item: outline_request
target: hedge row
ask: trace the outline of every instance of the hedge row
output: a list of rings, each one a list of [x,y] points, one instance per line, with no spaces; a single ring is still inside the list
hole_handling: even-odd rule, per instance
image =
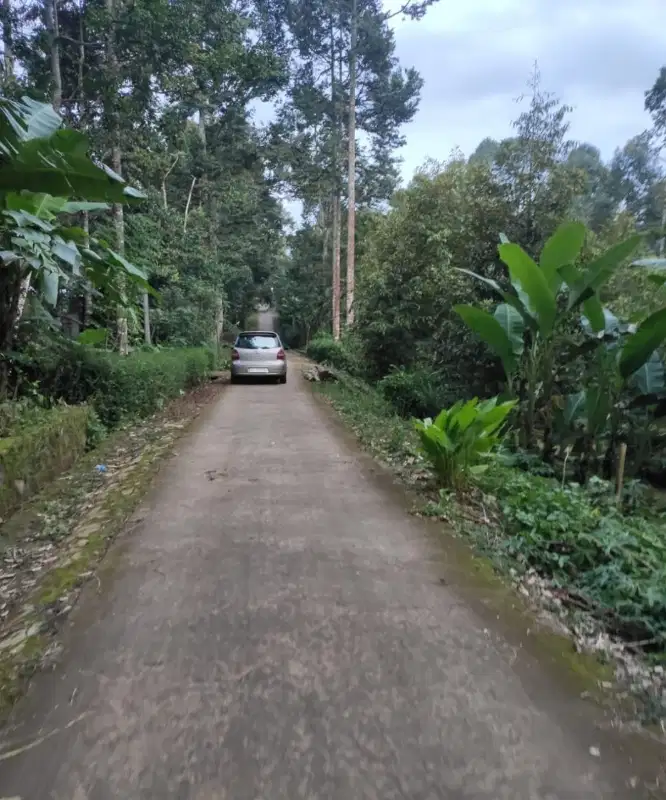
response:
[[[85,452],[89,414],[87,406],[57,406],[51,409],[44,410],[30,419],[28,424],[19,426],[8,436],[0,439],[0,519],[4,518],[25,499],[38,491],[60,474],[70,468],[77,458]]]
[[[52,352],[34,359],[32,366],[41,393],[51,401],[63,400],[69,404],[90,403],[106,428],[114,428],[124,419],[148,416],[161,408],[166,401],[203,382],[214,365],[214,353],[206,348],[185,348],[139,351],[124,357],[115,354],[82,346],[66,347],[54,357]]]

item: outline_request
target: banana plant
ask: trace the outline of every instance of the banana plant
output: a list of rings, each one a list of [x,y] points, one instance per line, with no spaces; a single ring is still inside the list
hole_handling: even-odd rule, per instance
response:
[[[0,97],[0,296],[7,298],[7,306],[0,309],[0,350],[7,349],[23,300],[30,285],[49,306],[55,306],[61,286],[73,280],[85,280],[111,300],[123,305],[130,303],[125,287],[134,284],[144,291],[153,292],[144,273],[109,247],[104,241],[89,236],[81,229],[68,223],[74,213],[108,211],[108,202],[132,202],[143,197],[142,193],[126,185],[122,178],[103,165],[98,165],[88,155],[89,146],[86,137],[75,131],[63,129],[61,117],[48,105],[27,98],[17,101]]]
[[[556,357],[555,348],[556,334],[565,322],[582,311],[594,332],[603,330],[605,318],[597,293],[616,267],[630,257],[640,243],[640,235],[633,236],[603,253],[582,271],[577,265],[586,235],[586,227],[580,222],[566,222],[561,225],[544,245],[537,264],[520,246],[503,238],[498,248],[500,259],[508,268],[510,288],[505,290],[497,282],[464,269],[458,270],[491,287],[503,300],[493,314],[474,306],[460,304],[454,308],[466,323],[501,359],[507,379],[507,389],[515,394],[515,382],[521,366],[526,387],[526,407],[523,426],[526,446],[532,446],[537,405],[541,398],[545,399],[546,426],[544,448],[549,449],[550,406]],[[564,294],[566,303],[559,301]]]
[[[460,401],[450,408],[442,410],[435,419],[414,420],[414,426],[420,438],[422,451],[430,461],[442,485],[446,488],[463,488],[472,476],[487,469],[489,457],[502,440],[502,430],[510,413],[517,401],[499,402],[497,397],[481,402],[476,398],[464,403]]]

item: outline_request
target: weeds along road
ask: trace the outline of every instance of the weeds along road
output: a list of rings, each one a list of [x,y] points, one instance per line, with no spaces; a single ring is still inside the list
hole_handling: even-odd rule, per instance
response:
[[[591,800],[642,796],[626,786],[640,767],[596,729],[597,713],[570,691],[539,677],[541,668],[509,645],[441,579],[442,573],[422,525],[381,482],[314,401],[293,360],[288,385],[231,386],[179,448],[108,559],[99,579],[88,586],[66,632],[63,660],[57,671],[37,676],[8,729],[0,763],[0,797],[28,800],[89,800],[178,798],[182,800],[381,799]],[[589,752],[599,745],[600,759]]]

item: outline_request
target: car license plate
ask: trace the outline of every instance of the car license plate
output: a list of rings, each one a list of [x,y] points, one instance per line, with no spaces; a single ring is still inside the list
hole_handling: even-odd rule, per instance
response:
[[[268,374],[269,371],[268,368],[250,368],[249,367],[248,372],[252,374]]]

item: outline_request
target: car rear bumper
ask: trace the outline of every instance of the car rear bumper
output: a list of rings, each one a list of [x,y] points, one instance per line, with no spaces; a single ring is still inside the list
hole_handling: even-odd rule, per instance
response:
[[[286,375],[287,369],[286,361],[256,362],[235,361],[237,362],[232,362],[231,369],[232,376],[237,377],[259,378],[264,377],[280,377]]]

